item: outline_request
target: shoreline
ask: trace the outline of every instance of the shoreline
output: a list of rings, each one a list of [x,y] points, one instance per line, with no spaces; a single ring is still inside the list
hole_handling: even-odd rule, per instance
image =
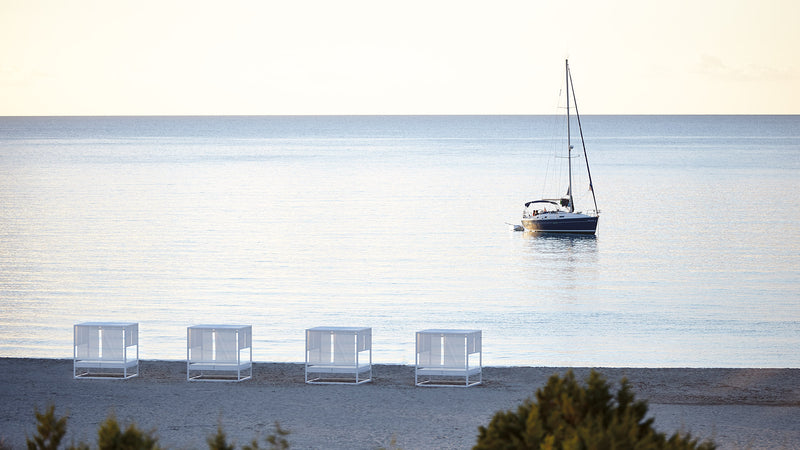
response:
[[[483,367],[483,385],[467,388],[428,388],[414,387],[414,365],[373,364],[373,382],[357,386],[304,384],[303,363],[253,362],[253,379],[237,383],[186,382],[186,361],[140,360],[140,376],[127,380],[76,380],[72,378],[72,359],[0,358],[0,397],[5,405],[0,412],[0,437],[13,448],[25,448],[25,439],[35,433],[34,407],[42,410],[53,403],[59,416],[69,413],[65,443],[95,443],[98,425],[113,411],[123,427],[132,421],[143,430],[155,429],[161,445],[171,448],[206,448],[206,438],[214,434],[220,423],[230,440],[241,447],[260,435],[259,444],[272,431],[275,420],[292,433],[287,437],[292,448],[353,448],[374,449],[394,445],[404,449],[429,448],[470,448],[475,444],[479,425],[487,425],[495,412],[514,409],[544,384],[551,375],[572,370],[582,382],[592,369],[573,367]],[[695,438],[712,439],[722,448],[792,448],[800,444],[800,369],[684,368],[597,368],[616,392],[623,377],[627,378],[637,399],[646,399],[657,430],[666,434],[691,432]]]

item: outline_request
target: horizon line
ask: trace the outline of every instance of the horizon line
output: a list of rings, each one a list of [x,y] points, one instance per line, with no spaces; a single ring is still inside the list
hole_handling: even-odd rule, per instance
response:
[[[36,115],[32,114],[10,115],[0,114],[0,118],[93,118],[112,117],[121,118],[154,117],[271,117],[530,117],[539,116],[543,117],[560,116],[560,114],[554,114],[532,113],[528,114],[514,113],[489,113],[485,114],[471,113],[426,113],[412,114],[406,113],[384,114],[314,114],[307,114],[54,114]],[[615,116],[637,116],[646,117],[658,116],[665,117],[674,116],[721,117],[744,116],[780,116],[787,117],[800,116],[800,113],[591,113],[580,115],[584,117]]]

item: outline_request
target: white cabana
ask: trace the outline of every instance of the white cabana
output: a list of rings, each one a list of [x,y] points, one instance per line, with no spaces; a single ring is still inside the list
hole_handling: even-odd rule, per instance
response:
[[[195,325],[187,328],[187,380],[192,381],[200,380],[205,381],[242,381],[252,378],[252,325]]]
[[[109,379],[126,379],[138,376],[139,372],[138,335],[138,323],[100,322],[86,322],[74,325],[74,341],[73,374],[74,378]]]
[[[361,384],[372,381],[372,350],[371,345],[372,329],[355,327],[314,327],[306,330],[306,348],[305,379],[306,383],[351,384]]]
[[[466,330],[428,329],[416,333],[415,386],[458,386],[467,387],[482,384],[482,369],[481,330]]]

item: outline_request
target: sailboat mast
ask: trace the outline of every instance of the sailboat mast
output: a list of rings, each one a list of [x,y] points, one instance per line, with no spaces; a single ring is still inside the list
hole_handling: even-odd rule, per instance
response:
[[[591,190],[596,213],[598,213],[598,210],[595,193],[594,193],[590,169],[589,168],[588,158],[586,150],[578,108],[576,97],[575,98],[574,85],[573,87],[572,94],[574,102],[575,108],[576,117],[579,129],[583,151],[589,183],[590,190]],[[568,71],[568,84],[572,82],[571,75]]]
[[[569,183],[568,191],[570,212],[574,212],[574,208],[572,184],[572,160],[571,153],[572,147],[571,143],[570,122],[570,78],[568,60],[565,60],[566,70],[565,69],[566,83],[567,113],[567,127],[568,161]]]

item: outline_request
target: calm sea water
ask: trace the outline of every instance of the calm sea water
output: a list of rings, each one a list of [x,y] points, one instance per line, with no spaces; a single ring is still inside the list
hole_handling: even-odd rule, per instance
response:
[[[252,323],[255,360],[303,362],[304,328],[325,325],[373,327],[375,363],[414,363],[414,332],[426,328],[477,328],[483,330],[485,365],[704,367],[800,367],[800,116],[588,116],[583,124],[601,217],[597,237],[542,236],[510,231],[505,222],[518,223],[524,202],[540,197],[553,128],[553,117],[497,116],[365,117],[216,117],[0,118],[0,356],[71,358],[72,324],[87,321],[139,321],[141,358],[185,359],[186,326],[203,323]]]

